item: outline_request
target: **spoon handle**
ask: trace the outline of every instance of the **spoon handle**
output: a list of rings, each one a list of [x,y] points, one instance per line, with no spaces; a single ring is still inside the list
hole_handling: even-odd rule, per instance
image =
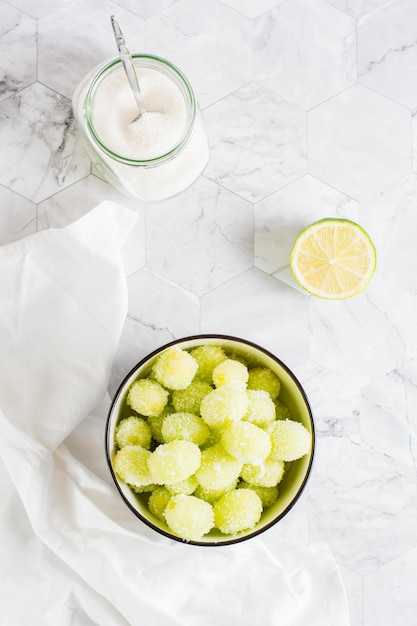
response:
[[[112,14],[111,21],[116,42],[116,43],[124,69],[138,106],[139,113],[136,119],[139,119],[145,112],[145,108],[143,98],[134,66],[132,58],[128,49],[120,27],[114,16]]]

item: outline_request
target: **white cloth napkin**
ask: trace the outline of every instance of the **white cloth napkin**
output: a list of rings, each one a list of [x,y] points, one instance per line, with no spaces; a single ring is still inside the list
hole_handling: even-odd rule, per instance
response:
[[[213,548],[184,545],[159,536],[132,515],[113,486],[104,456],[104,429],[109,400],[105,392],[112,361],[127,312],[127,290],[120,250],[136,217],[133,212],[107,201],[67,228],[44,231],[0,248],[0,353],[1,357],[0,400],[1,511],[0,601],[3,623],[9,626],[39,625],[46,626],[235,626],[348,626],[349,621],[344,591],[334,559],[324,545],[308,547],[267,540],[273,529],[258,538],[232,546]]]

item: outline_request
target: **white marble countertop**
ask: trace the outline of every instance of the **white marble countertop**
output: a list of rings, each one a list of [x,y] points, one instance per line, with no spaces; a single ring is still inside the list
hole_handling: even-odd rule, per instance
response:
[[[134,209],[140,217],[124,251],[130,298],[128,317],[109,383],[111,393],[132,365],[151,350],[172,339],[201,332],[232,334],[252,340],[273,351],[295,371],[310,397],[318,435],[316,462],[307,490],[293,511],[271,531],[307,543],[325,540],[339,565],[347,590],[352,626],[411,626],[417,624],[417,603],[414,580],[417,567],[417,331],[417,246],[417,172],[415,159],[417,134],[417,2],[413,0],[176,0],[0,0],[0,243],[5,244],[41,229],[69,224],[104,199],[113,199]],[[70,100],[78,80],[99,62],[116,55],[108,16],[116,14],[132,51],[155,53],[176,63],[190,79],[204,113],[211,146],[210,162],[204,174],[190,189],[172,199],[148,206],[121,196],[93,173],[76,131]],[[335,303],[307,296],[294,286],[287,263],[294,236],[311,221],[329,216],[345,216],[361,223],[371,235],[378,251],[378,269],[366,292],[350,300]]]

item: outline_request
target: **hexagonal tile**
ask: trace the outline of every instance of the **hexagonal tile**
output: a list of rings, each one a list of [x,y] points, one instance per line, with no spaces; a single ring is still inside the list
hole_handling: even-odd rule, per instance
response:
[[[251,18],[257,17],[263,13],[281,4],[287,0],[257,0],[257,2],[253,2],[253,0],[220,0],[225,4]]]
[[[417,388],[396,370],[386,375],[373,379],[367,387],[363,389],[363,398],[361,406],[361,426],[362,440],[371,449],[376,450],[393,458],[412,468],[415,468],[417,453]],[[415,437],[410,437],[410,433],[414,433]]]
[[[145,19],[151,16],[159,13],[173,4],[174,4],[179,0],[142,0],[139,2],[136,0],[117,0],[117,4],[137,15]]]
[[[164,202],[153,204],[147,212],[147,266],[192,292],[200,295],[222,284],[253,265],[253,208],[251,204],[208,180],[202,178],[187,191]]]
[[[252,24],[251,20],[223,4],[218,0],[181,0],[164,11],[146,20],[146,43],[149,51],[167,58],[177,65],[189,79],[201,106],[205,106],[214,102],[248,82],[251,77],[252,51]]]
[[[404,348],[412,335],[416,317],[416,299],[400,287],[379,277],[377,272],[364,293],[344,301],[329,301],[310,297],[310,352],[311,358],[334,372],[344,376],[353,383],[362,387],[369,385],[372,379],[395,369],[404,357]]]
[[[354,17],[359,17],[364,15],[386,4],[390,0],[325,0],[330,4],[335,7]]]
[[[358,420],[361,398],[359,386],[349,381],[344,377],[329,370],[325,367],[311,360],[307,360],[293,368],[296,374],[305,390],[311,406],[318,436],[323,437],[329,436],[348,435],[355,439],[358,428]]]
[[[1,23],[0,32],[0,71],[1,75],[0,88],[0,99],[5,98],[30,84],[36,80],[36,22],[28,16],[21,13],[4,2],[0,2]]]
[[[414,626],[417,613],[417,597],[415,593],[415,573],[417,569],[417,546],[411,549],[385,565],[367,575],[364,580],[364,614],[366,626],[380,626],[384,624],[395,624],[399,626]]]
[[[319,437],[317,441],[314,470],[309,480],[310,518],[310,541],[326,541],[338,562],[360,574],[365,574],[388,562],[417,544],[417,514],[415,484],[415,469],[407,466],[383,453],[378,453],[356,439],[339,433],[334,436]],[[399,518],[401,518],[401,531],[397,531]],[[344,420],[344,425],[350,428],[348,421]],[[357,429],[361,423],[357,418]]]
[[[417,86],[415,81],[417,60],[417,50],[416,46],[417,32],[417,5],[414,0],[399,0],[388,3],[359,21],[358,26],[358,81],[363,84],[401,104],[415,109],[417,105]]]
[[[410,171],[412,158],[410,139],[411,113],[404,108],[359,85],[357,85],[309,112],[308,116],[309,172],[340,190],[358,199],[362,199],[392,183]]]
[[[69,0],[9,0],[8,4],[9,4],[35,18],[39,18],[49,13],[58,8],[67,2]]]
[[[291,367],[292,367],[308,358],[308,299],[291,288],[256,268],[252,268],[207,294],[201,297],[201,326],[202,332],[220,333],[238,336],[255,342],[274,353]]]
[[[259,17],[255,22],[254,53],[254,70],[253,79],[285,98],[305,109],[309,109],[353,84],[356,80],[356,24],[354,19],[336,10],[324,1],[295,0],[283,4]]]
[[[258,201],[306,172],[306,120],[304,112],[255,83],[250,83],[204,111],[210,142],[210,159],[204,175],[251,201]]]
[[[413,171],[417,171],[417,114],[415,111],[412,116],[412,134],[413,156]]]
[[[90,170],[90,163],[86,156],[76,133],[70,101],[40,84],[36,83],[0,103],[0,141],[7,151],[8,158],[0,164],[0,182],[16,192],[35,202],[39,202],[89,174]]]
[[[199,302],[198,298],[180,287],[173,284],[147,269],[143,269],[128,277],[129,305],[127,319],[123,329],[119,346],[114,360],[110,382],[110,392],[113,393],[124,377],[137,362],[155,349],[174,339],[199,333],[200,313]]]
[[[410,270],[414,265],[415,234],[417,227],[417,217],[415,209],[415,195],[417,191],[417,178],[416,174],[411,174],[364,202],[361,208],[362,224],[371,234],[378,253],[378,272],[402,287],[417,295],[417,276],[415,272]],[[401,254],[397,253],[401,249]]]
[[[54,227],[62,227],[76,220],[99,204],[103,200],[113,201],[123,205],[134,211],[139,216],[122,248],[122,252],[125,270],[127,275],[131,274],[145,265],[145,210],[143,205],[138,201],[124,197],[107,184],[95,176],[91,175],[40,203],[37,212],[37,230]]]
[[[404,359],[397,369],[398,375],[401,376],[404,382],[404,392],[408,399],[410,410],[407,411],[407,415],[410,425],[411,432],[416,435],[410,443],[410,449],[415,450],[417,443],[417,358],[417,336],[414,325],[414,332],[411,336],[411,342],[412,346],[410,352],[412,352],[411,357]],[[413,453],[416,459],[417,453]]]
[[[306,175],[293,182],[255,205],[255,265],[293,287],[301,290],[293,277],[289,264],[291,250],[296,237],[303,229],[316,220],[328,217],[345,217],[357,221],[358,217],[357,202],[319,181],[310,175]]]
[[[144,23],[141,18],[124,9],[118,4],[105,0],[99,3],[90,0],[75,0],[65,4],[60,8],[40,19],[38,23],[38,80],[69,98],[71,98],[75,88],[84,75],[91,71],[99,64],[110,58],[116,58],[118,54],[111,26],[110,15],[115,14],[119,22],[128,45],[131,52],[142,51],[144,46]],[[78,33],[78,41],[74,39],[74,33]]]
[[[36,230],[36,205],[21,196],[0,185],[0,204],[1,208],[0,217],[0,245],[15,241],[28,235],[33,234]]]

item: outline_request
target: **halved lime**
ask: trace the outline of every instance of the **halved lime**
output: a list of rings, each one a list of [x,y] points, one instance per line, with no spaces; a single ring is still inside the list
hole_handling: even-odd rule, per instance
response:
[[[295,240],[290,257],[290,266],[295,278],[300,285],[311,294],[322,298],[335,299],[344,299],[357,295],[363,291],[373,276],[376,266],[376,251],[372,240],[363,228],[355,222],[346,219],[336,218],[326,218],[313,223],[303,230]]]

